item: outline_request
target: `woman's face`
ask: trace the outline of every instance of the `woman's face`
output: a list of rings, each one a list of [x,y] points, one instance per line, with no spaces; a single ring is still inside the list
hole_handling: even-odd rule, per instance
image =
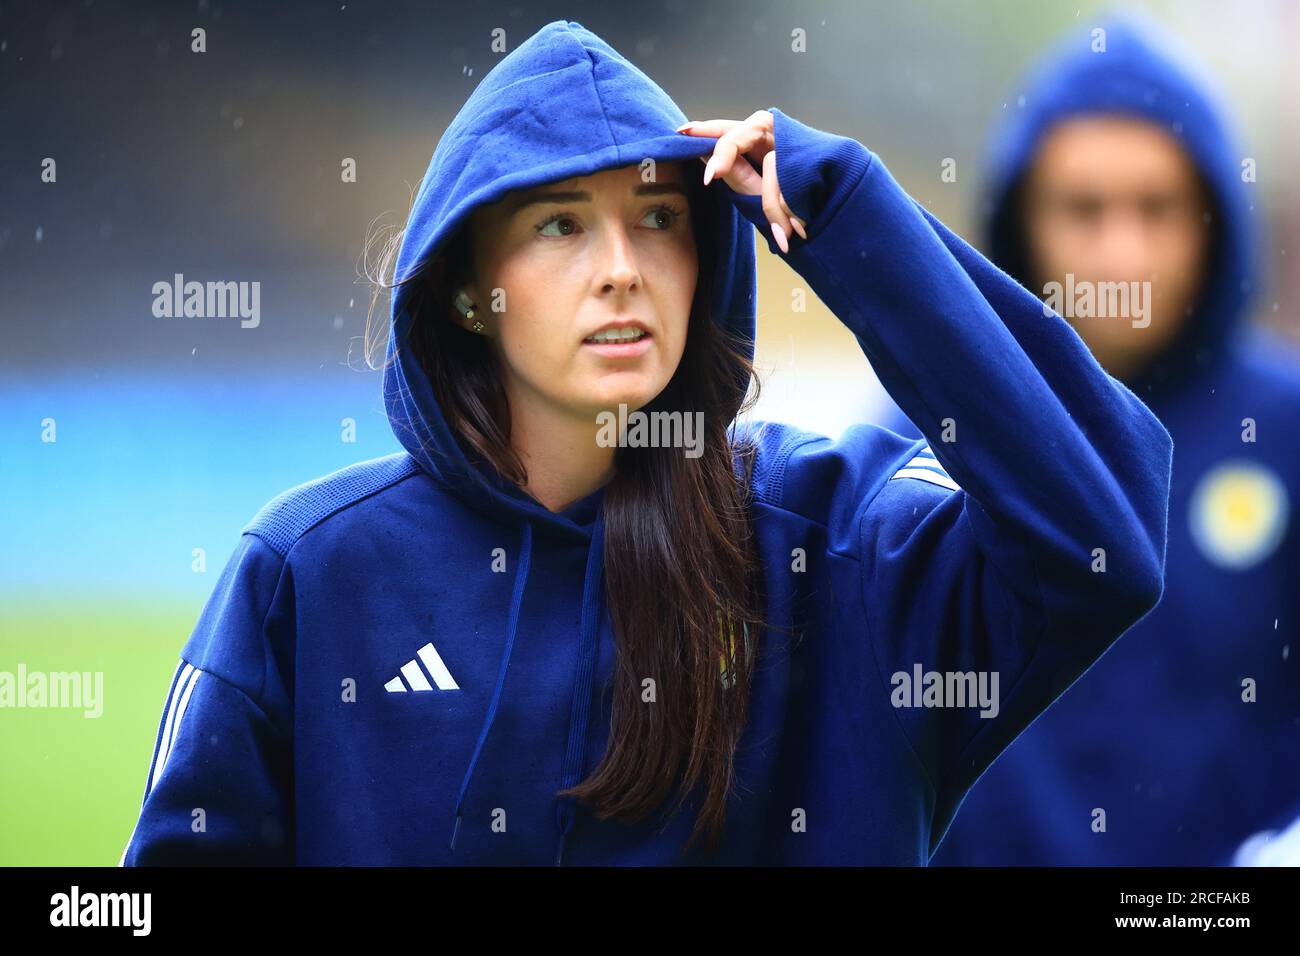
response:
[[[674,163],[659,165],[655,182],[644,182],[638,166],[621,167],[508,194],[501,201],[474,211],[472,224],[475,281],[464,287],[476,305],[474,321],[456,317],[467,328],[481,319],[500,361],[512,410],[527,402],[544,417],[561,416],[597,424],[597,413],[626,404],[629,412],[652,401],[668,384],[683,354],[699,269],[682,165]],[[634,321],[649,334],[633,344],[592,344],[588,337],[612,324]]]

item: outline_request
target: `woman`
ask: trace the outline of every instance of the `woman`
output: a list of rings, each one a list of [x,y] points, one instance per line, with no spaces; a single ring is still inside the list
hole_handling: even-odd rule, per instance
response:
[[[435,149],[397,255],[384,388],[389,419],[407,451],[350,467],[280,495],[252,519],[187,645],[167,696],[142,811],[123,863],[476,864],[925,863],[972,783],[1007,744],[1160,597],[1171,442],[1143,405],[1099,368],[1070,328],[903,193],[876,156],[854,140],[813,129],[774,109],[677,130],[684,116],[657,85],[581,24],[556,20],[503,59],[473,93]],[[890,393],[930,438],[928,446],[863,423],[835,441],[785,425],[736,422],[751,380],[756,287],[752,223],[854,333]]]

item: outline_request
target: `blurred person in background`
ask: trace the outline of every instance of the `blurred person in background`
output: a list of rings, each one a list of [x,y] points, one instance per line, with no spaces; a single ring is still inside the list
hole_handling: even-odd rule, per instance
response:
[[[1023,95],[991,139],[984,220],[989,257],[1071,322],[1106,370],[1135,391],[1175,437],[1166,590],[1159,607],[1114,646],[1006,751],[971,791],[933,859],[935,865],[1227,865],[1237,847],[1300,797],[1300,690],[1296,662],[1297,550],[1294,504],[1300,483],[1300,451],[1294,437],[1300,414],[1300,382],[1293,352],[1242,321],[1261,271],[1255,240],[1254,162],[1234,144],[1222,108],[1197,69],[1146,20],[1125,16],[1072,34],[1040,60],[1016,89]],[[900,412],[884,416],[896,431],[917,434]]]

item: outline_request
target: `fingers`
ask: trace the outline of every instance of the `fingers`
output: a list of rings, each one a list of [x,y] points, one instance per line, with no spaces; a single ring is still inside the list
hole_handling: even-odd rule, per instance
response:
[[[715,176],[720,176],[736,192],[747,195],[757,195],[761,193],[761,174],[751,165],[749,158],[760,162],[763,154],[761,149],[762,133],[753,135],[742,127],[738,127],[718,140],[711,162],[712,168],[706,164],[705,185]]]
[[[700,121],[691,121],[678,128],[678,132],[684,132],[694,135],[710,137],[720,137],[738,125],[741,121],[719,119]]]
[[[778,194],[781,206],[793,226],[794,230],[798,233],[803,240],[807,241],[806,224],[800,218],[795,215],[786,202],[783,195],[778,190]]]
[[[704,181],[706,185],[719,176],[738,194],[762,196],[762,205],[778,247],[785,253],[789,252],[788,238],[792,231],[807,241],[806,224],[792,212],[780,190],[776,166],[773,114],[766,110],[758,110],[743,121],[717,119],[690,122],[678,128],[679,132],[697,136],[718,138],[712,154],[708,159],[699,157],[705,164]],[[750,160],[760,164],[760,171],[750,165]]]
[[[736,163],[739,156],[746,155],[755,162],[761,163],[764,157],[773,147],[771,113],[761,109],[742,122],[726,120],[712,120],[692,124],[687,132],[693,135],[709,135],[718,137],[713,156],[706,166],[704,181],[706,185],[716,176],[720,176],[737,192],[748,195],[758,195],[761,191],[761,176],[748,162]]]
[[[748,195],[758,195],[761,191],[761,177],[747,161],[736,162],[744,150],[731,133],[718,140],[712,156],[706,165],[704,179],[706,185],[716,176],[720,176],[736,192]]]
[[[743,121],[724,119],[715,119],[699,121],[692,121],[677,129],[695,135],[714,137],[721,137],[733,131],[738,127],[749,126],[769,131],[773,130],[773,120],[769,111],[759,110]]]
[[[778,245],[785,254],[789,252],[788,236],[792,228],[790,221],[780,197],[779,187],[776,176],[776,151],[769,151],[764,158],[761,182],[762,208],[769,221],[772,232]]]

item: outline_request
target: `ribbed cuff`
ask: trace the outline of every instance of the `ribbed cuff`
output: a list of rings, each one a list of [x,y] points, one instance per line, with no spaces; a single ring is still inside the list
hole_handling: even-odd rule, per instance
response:
[[[811,238],[814,226],[825,217],[831,216],[847,196],[851,194],[874,160],[874,154],[857,140],[810,127],[787,115],[775,107],[768,107],[774,118],[774,137],[777,156],[777,172],[782,193],[791,209],[808,225]]]

